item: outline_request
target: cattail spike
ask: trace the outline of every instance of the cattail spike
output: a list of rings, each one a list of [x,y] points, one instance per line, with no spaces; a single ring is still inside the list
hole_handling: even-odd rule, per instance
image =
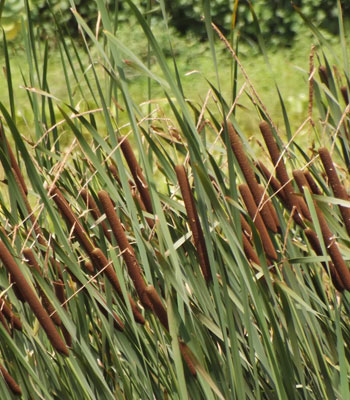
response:
[[[17,330],[22,330],[22,324],[20,320],[12,311],[9,305],[1,298],[0,301],[0,310],[2,311],[6,318],[13,327]]]
[[[2,365],[0,365],[0,370],[1,374],[14,395],[21,395],[22,393],[21,389],[14,379]]]
[[[330,184],[332,188],[335,197],[345,200],[349,200],[349,197],[344,186],[341,184],[330,154],[327,148],[324,147],[319,149],[319,154],[325,170]],[[339,206],[340,213],[341,213],[344,224],[349,236],[350,234],[350,209],[346,207]]]
[[[192,192],[190,188],[186,172],[182,165],[175,166],[175,169],[180,188],[185,206],[189,224],[192,232],[194,244],[197,250],[198,254],[199,261],[204,278],[208,282],[212,280],[211,272],[207,250],[205,243],[204,237],[199,218],[197,212]]]
[[[249,188],[246,184],[239,185],[239,190],[241,194],[250,216],[254,222],[257,229],[260,235],[261,240],[265,251],[267,256],[273,260],[277,260],[277,255],[270,237],[268,233],[265,225],[258,210],[251,192]]]
[[[65,344],[59,334],[54,324],[38,299],[32,288],[31,288],[13,257],[1,239],[0,242],[0,258],[8,271],[13,277],[20,290],[43,328],[55,349],[64,355],[68,356],[69,352]]]
[[[256,204],[259,206],[261,201],[261,191],[259,190],[258,183],[255,176],[254,171],[249,161],[242,143],[238,135],[233,126],[231,122],[227,122],[228,133],[230,141],[231,147],[233,151],[247,183],[254,198]],[[276,225],[275,220],[272,216],[267,205],[261,208],[260,212],[266,226],[270,230],[275,233],[278,231],[278,227]]]

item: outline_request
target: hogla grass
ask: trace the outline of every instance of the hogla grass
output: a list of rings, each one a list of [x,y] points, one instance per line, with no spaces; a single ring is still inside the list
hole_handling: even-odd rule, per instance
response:
[[[313,202],[321,232],[323,237],[318,238],[316,231],[310,228],[310,223],[315,224],[311,217],[304,194],[305,187],[311,193],[319,196],[323,194],[309,171],[293,171],[293,178],[289,177],[284,160],[287,149],[280,150],[280,140],[267,121],[262,121],[259,126],[273,165],[272,171],[261,160],[254,165],[249,160],[249,156],[231,122],[226,122],[223,126],[227,131],[233,153],[241,170],[243,183],[239,185],[242,201],[260,237],[268,262],[278,261],[278,255],[274,246],[280,240],[276,236],[281,234],[277,213],[272,203],[265,193],[270,193],[271,197],[276,196],[290,213],[295,222],[302,228],[313,249],[319,256],[323,255],[321,242],[323,241],[331,262],[323,264],[337,290],[350,290],[350,273],[337,244],[336,239],[316,201]],[[334,195],[338,199],[348,201],[350,198],[339,178],[330,153],[326,148],[319,148],[319,154]],[[247,234],[245,220],[241,215],[244,251],[249,260],[256,264],[257,259],[252,251],[253,247],[252,236]],[[346,230],[350,235],[350,210],[340,204],[339,209]],[[258,181],[263,179],[266,181],[263,191]],[[293,184],[293,179],[299,188],[299,194]]]

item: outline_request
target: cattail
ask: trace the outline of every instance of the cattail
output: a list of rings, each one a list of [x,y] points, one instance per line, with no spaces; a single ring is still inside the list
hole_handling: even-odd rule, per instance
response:
[[[332,188],[335,197],[345,200],[349,200],[349,198],[345,188],[340,181],[334,165],[330,154],[328,150],[324,147],[319,149],[319,154],[325,170],[330,184]],[[339,209],[348,234],[350,235],[350,209],[346,207],[340,206],[339,205]]]
[[[260,261],[253,247],[245,235],[243,233],[243,246],[245,254],[248,260],[253,262],[258,265],[260,265]]]
[[[94,199],[86,189],[82,189],[81,191],[81,195],[86,205],[89,209],[95,220],[97,220],[101,217],[101,213]],[[105,222],[106,221],[102,221],[101,224],[104,234],[109,242],[111,243],[111,235]]]
[[[135,182],[142,199],[147,211],[152,214],[153,210],[152,203],[147,183],[143,175],[142,170],[136,159],[136,158],[129,141],[126,137],[121,137],[119,140],[124,156],[128,164],[130,171],[133,176]]]
[[[261,209],[260,202],[266,204],[262,207],[267,209],[267,213],[269,213],[271,219],[272,216],[275,225],[278,231],[279,229],[280,231],[280,225],[278,217],[275,209],[271,201],[267,196],[264,188],[262,185],[258,184],[257,188],[257,192],[261,195],[260,196],[261,201],[256,205],[259,207],[259,211],[261,212]]]
[[[342,282],[332,262],[328,262],[328,269],[326,262],[321,262],[327,273],[329,267],[329,272],[333,283],[337,290],[339,291],[343,291],[344,287]],[[308,228],[304,231],[313,249],[318,256],[322,256],[323,254],[322,248],[316,233],[312,230]]]
[[[50,262],[55,272],[59,279],[64,280],[63,276],[62,269],[60,262],[57,261],[54,257],[50,257]]]
[[[321,229],[324,241],[329,254],[336,269],[343,285],[346,290],[350,290],[350,273],[348,268],[339,250],[335,240],[334,236],[330,230],[321,210],[316,206],[315,208]]]
[[[66,299],[64,284],[62,280],[61,279],[57,281],[52,282],[54,283],[53,284],[55,291],[56,296],[60,302],[62,306],[63,303],[64,305],[64,309],[67,310]],[[72,339],[70,334],[63,324],[61,328],[62,333],[65,339],[67,346],[70,347],[72,346]]]
[[[6,268],[13,277],[20,290],[40,323],[44,329],[54,348],[61,353],[67,356],[69,355],[67,347],[61,338],[52,321],[31,287],[28,283],[13,257],[1,239],[0,242],[0,257]]]
[[[266,121],[262,121],[259,125],[260,129],[265,141],[267,147],[270,154],[271,159],[276,169],[276,174],[278,179],[283,186],[284,197],[289,210],[293,210],[293,206],[297,208],[298,213],[294,213],[293,217],[298,224],[303,225],[302,219],[300,217],[300,213],[301,211],[305,217],[308,213],[308,209],[304,201],[297,196],[294,191],[292,183],[290,182],[286,168],[280,154],[280,152],[274,138],[273,134],[269,125]]]
[[[194,356],[189,348],[185,343],[180,340],[179,343],[180,350],[184,359],[184,360],[186,363],[192,376],[196,377],[197,373],[193,361]]]
[[[103,191],[99,191],[98,195],[100,202],[109,222],[117,242],[122,253],[123,258],[127,266],[129,275],[133,281],[136,290],[141,301],[145,307],[149,307],[149,303],[144,303],[143,298],[143,293],[146,287],[146,284],[142,276],[142,272],[139,264],[137,260],[133,249],[129,242],[125,233],[122,225],[119,218],[116,213],[111,200],[107,192]]]
[[[284,205],[286,202],[284,194],[283,189],[281,189],[281,185],[279,181],[272,175],[267,167],[260,161],[257,161],[257,166],[260,171],[264,176],[266,180],[280,199]]]
[[[1,297],[0,300],[0,310],[2,311],[6,318],[13,327],[17,330],[22,330],[22,324],[20,320],[12,311],[9,305],[6,304],[5,299],[4,301]]]
[[[132,186],[131,190],[132,196],[134,200],[139,206],[142,211],[146,211],[147,213],[147,210],[143,202],[141,197],[137,194],[136,190]],[[151,229],[154,227],[154,220],[151,218],[147,218],[146,216],[146,221]]]
[[[329,88],[328,72],[326,67],[322,65],[320,65],[318,70],[321,81],[323,83]]]
[[[168,325],[168,321],[167,312],[163,305],[161,300],[157,292],[153,286],[152,285],[148,285],[145,290],[144,292],[144,296],[147,296],[147,300],[146,301],[150,302],[152,310],[157,316],[162,324],[167,330],[169,329]]]
[[[243,216],[244,215],[240,214],[240,218],[241,226],[243,232],[250,240],[252,237],[252,231],[250,226]]]
[[[0,365],[0,371],[7,384],[11,390],[14,395],[21,395],[22,393],[21,389],[14,379],[2,365]]]
[[[112,162],[109,166],[109,169],[114,178],[118,183],[120,187],[122,186],[118,172],[117,168],[116,167]]]
[[[39,293],[42,300],[42,304],[47,311],[53,321],[57,326],[61,326],[62,322],[55,309],[45,293],[40,286],[41,285],[37,285],[37,288]],[[41,270],[39,264],[38,264],[33,252],[30,248],[25,248],[23,251],[23,255],[26,260],[26,261],[30,267],[36,269],[37,273],[41,275]]]
[[[175,169],[182,195],[185,206],[189,224],[192,232],[194,244],[197,250],[198,254],[199,261],[204,278],[208,282],[212,280],[210,265],[204,238],[203,233],[200,222],[197,212],[192,192],[191,191],[186,173],[184,167],[181,165],[177,165]]]
[[[5,318],[5,317],[1,310],[0,313],[0,321],[4,328],[6,330],[9,335],[11,335],[11,332]]]
[[[88,260],[87,260],[85,261],[84,262],[84,266],[86,270],[87,270],[90,275],[92,275],[96,272],[95,271],[93,264]]]
[[[258,183],[255,176],[253,169],[251,166],[242,143],[232,124],[229,121],[227,124],[228,131],[231,147],[239,164],[257,206],[260,206],[261,198],[261,192],[258,187]],[[270,211],[266,205],[259,210],[263,219],[264,223],[268,229],[275,233],[276,233],[278,229],[276,225],[275,220],[272,216]]]
[[[54,185],[51,191],[53,195],[53,199],[59,209],[66,220],[69,226],[74,232],[77,238],[86,251],[90,256],[95,247],[85,230],[78,219],[73,212],[68,203],[64,197],[59,189]]]
[[[268,233],[265,225],[258,210],[251,192],[249,188],[246,184],[239,185],[239,190],[241,194],[250,216],[253,220],[258,231],[265,251],[268,257],[274,260],[277,260],[277,254],[275,250],[272,242]]]
[[[25,181],[13,152],[9,143],[7,139],[6,140],[7,148],[11,166],[15,172],[15,175],[20,182],[21,187],[26,195],[28,194],[28,190]],[[0,139],[4,139],[2,123],[0,124]]]
[[[317,185],[313,177],[309,171],[305,169],[304,174],[309,186],[312,193],[318,195],[322,195],[322,193],[318,186]]]
[[[92,253],[92,260],[95,264],[99,270],[103,270],[109,280],[120,298],[124,301],[122,290],[118,279],[116,274],[112,266],[101,250],[102,249],[96,248]],[[137,322],[138,322],[144,325],[145,321],[136,304],[129,294],[128,296],[133,313]]]
[[[348,88],[346,86],[342,86],[340,89],[342,95],[345,103],[347,106],[349,103],[349,97]]]

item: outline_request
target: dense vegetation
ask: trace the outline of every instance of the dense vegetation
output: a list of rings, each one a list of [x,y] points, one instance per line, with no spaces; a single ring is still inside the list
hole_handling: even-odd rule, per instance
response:
[[[276,83],[275,95],[280,101],[281,117],[277,125],[241,61],[240,37],[232,34],[229,41],[211,20],[209,0],[202,4],[214,76],[207,80],[204,92],[194,100],[183,87],[184,78],[177,63],[176,39],[167,25],[167,2],[159,2],[165,14],[155,27],[138,3],[128,0],[122,5],[132,17],[147,43],[142,52],[120,39],[119,9],[108,9],[108,2],[96,0],[100,20],[87,20],[73,7],[72,17],[79,26],[79,38],[67,37],[57,19],[50,19],[63,74],[50,76],[50,46],[36,25],[36,9],[27,3],[21,39],[28,70],[21,69],[31,117],[22,117],[13,83],[11,49],[5,33],[3,43],[7,100],[0,102],[0,161],[3,167],[0,196],[0,284],[1,288],[0,333],[0,398],[10,399],[20,395],[25,399],[333,399],[349,399],[349,312],[350,306],[349,237],[350,233],[349,194],[350,149],[349,144],[349,67],[341,4],[337,2],[339,53],[335,55],[319,29],[304,16],[304,27],[312,30],[318,45],[306,50],[309,61],[306,72],[307,104],[301,108],[302,122],[296,126]],[[243,96],[248,98],[256,120],[254,136],[239,123]],[[133,79],[145,80],[144,102],[140,104],[131,91]],[[225,51],[231,62],[231,77],[225,65],[223,78],[217,56]],[[269,61],[262,34],[256,40],[269,68]]]

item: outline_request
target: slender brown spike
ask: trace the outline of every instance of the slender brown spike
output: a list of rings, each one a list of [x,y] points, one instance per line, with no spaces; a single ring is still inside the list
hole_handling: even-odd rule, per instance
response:
[[[334,236],[330,230],[321,210],[316,206],[315,208],[321,229],[325,245],[335,267],[341,280],[345,290],[350,290],[350,273],[348,268],[339,250],[335,240]]]
[[[133,199],[139,204],[140,209],[147,212],[146,208],[142,200],[142,199],[132,187],[131,191]],[[148,224],[151,229],[154,227],[154,220],[151,218],[147,218],[146,216],[146,220]]]
[[[194,357],[191,351],[187,345],[183,342],[180,339],[179,344],[180,350],[185,361],[187,365],[192,376],[196,377],[197,374],[196,369],[192,360],[193,360]]]
[[[245,235],[243,233],[243,246],[246,257],[247,255],[248,260],[253,262],[258,265],[260,265],[260,261],[253,247]]]
[[[53,199],[59,209],[66,220],[69,226],[74,232],[77,238],[86,251],[90,256],[95,247],[93,243],[86,232],[78,219],[73,212],[68,203],[59,189],[54,185],[51,191],[53,195]]]
[[[116,167],[112,162],[109,166],[109,169],[114,178],[118,183],[120,187],[122,186],[119,176],[118,171]]]
[[[133,249],[129,242],[125,233],[122,225],[119,218],[116,213],[111,200],[107,192],[105,191],[99,191],[98,196],[100,201],[103,209],[106,215],[120,249],[122,253],[123,258],[127,266],[129,275],[133,281],[135,288],[142,303],[146,307],[151,306],[147,303],[144,303],[143,298],[143,293],[146,287],[146,284],[142,275],[141,268],[137,260]]]
[[[11,334],[11,332],[8,325],[4,315],[1,310],[0,313],[0,321],[4,328],[7,332],[10,336]]]
[[[322,265],[327,273],[329,268],[330,275],[333,283],[335,287],[338,291],[343,291],[344,287],[342,282],[335,268],[333,263],[331,262],[328,263],[328,268],[327,267],[327,263],[323,262],[322,261]],[[316,233],[312,230],[308,228],[304,231],[313,249],[318,256],[322,256],[323,254],[322,248]]]
[[[330,154],[328,150],[324,147],[319,149],[319,154],[325,170],[330,184],[332,188],[335,197],[345,200],[349,200],[349,197],[344,186],[341,184]],[[350,209],[346,207],[339,206],[340,213],[341,213],[344,224],[349,236],[350,234]]]
[[[57,326],[61,326],[62,322],[60,318],[56,312],[54,307],[40,286],[41,285],[37,285],[37,289],[41,298],[42,302],[42,304],[50,316],[53,321]],[[32,268],[34,268],[41,276],[41,271],[40,267],[35,258],[33,251],[29,248],[25,248],[22,253],[28,265]]]
[[[240,214],[240,220],[243,233],[250,239],[252,238],[252,231],[250,226],[243,216],[244,215]]]
[[[263,199],[263,202],[266,203],[263,208],[267,207],[267,210],[270,215],[273,219],[276,227],[279,232],[280,228],[280,225],[278,217],[276,212],[271,201],[267,196],[264,188],[262,185],[258,184],[258,190],[260,193],[260,201],[257,205],[259,208],[259,212],[261,207],[260,203],[262,203],[261,199]]]
[[[340,89],[342,95],[345,103],[347,106],[349,103],[349,95],[347,86],[342,86]]]
[[[133,176],[135,182],[142,199],[147,211],[152,214],[153,210],[152,203],[148,187],[140,166],[138,163],[129,141],[126,137],[119,138],[119,142],[125,158],[128,164],[130,171]]]
[[[124,301],[122,290],[118,279],[116,274],[111,264],[100,249],[96,248],[92,253],[92,261],[97,267],[100,270],[104,269],[104,272],[114,288],[120,298]],[[145,321],[136,304],[129,294],[128,296],[131,307],[136,321],[144,325]]]
[[[60,302],[62,306],[63,303],[64,305],[64,309],[67,310],[66,299],[64,284],[62,280],[57,280],[59,281],[54,281],[53,284],[55,291],[56,296]],[[65,339],[67,346],[70,347],[72,346],[72,339],[70,334],[63,324],[61,328],[62,333]]]
[[[88,260],[87,259],[84,263],[84,266],[86,270],[87,270],[90,275],[92,275],[96,272],[95,271],[93,264]]]
[[[286,204],[288,209],[292,210],[294,206],[298,212],[293,214],[293,217],[297,223],[303,226],[303,222],[299,214],[301,213],[301,206],[303,210],[307,214],[307,209],[306,205],[304,206],[304,201],[302,200],[295,194],[293,186],[289,179],[287,171],[282,158],[278,147],[276,143],[271,129],[269,125],[266,121],[262,121],[259,125],[262,134],[267,147],[270,154],[271,159],[276,170],[276,174],[278,179],[283,187],[284,196]]]
[[[34,292],[30,285],[29,285],[19,267],[11,254],[1,239],[0,242],[0,258],[8,271],[13,277],[20,290],[25,297],[30,307],[45,331],[53,346],[56,350],[65,355],[68,356],[69,352],[65,344],[59,334],[54,324]]]
[[[261,201],[261,191],[259,190],[258,183],[255,176],[254,171],[249,161],[242,143],[231,122],[227,122],[228,133],[230,141],[231,147],[239,164],[244,176],[247,183],[254,198],[256,204],[259,206]],[[268,207],[264,206],[260,211],[262,217],[264,222],[265,226],[273,232],[276,233],[278,229]]]
[[[311,193],[311,188],[310,188],[307,180],[304,174],[301,170],[294,170],[293,172],[293,176],[298,186],[301,193],[305,193],[303,187],[308,187],[308,188]],[[303,198],[299,198],[300,208],[302,212],[304,217],[311,221],[312,220],[310,212]]]
[[[57,261],[54,257],[50,257],[50,260],[51,264],[59,279],[64,280],[63,278],[62,269],[60,262]]]
[[[28,194],[28,190],[25,181],[13,152],[9,143],[7,139],[6,138],[7,147],[10,160],[11,167],[15,170],[15,174],[19,180],[22,188],[26,196]],[[2,123],[0,126],[0,139],[4,138]]]
[[[97,220],[101,217],[101,213],[94,199],[86,189],[82,189],[81,191],[81,195],[86,205],[89,209],[95,220]],[[109,242],[111,243],[111,234],[104,220],[103,222],[102,220],[101,224],[104,234]]]
[[[167,330],[169,329],[168,322],[167,312],[163,305],[161,300],[157,292],[153,286],[152,285],[148,285],[145,290],[144,295],[145,296],[147,296],[147,300],[151,303],[151,306],[153,311],[157,316],[162,324]]]
[[[39,243],[44,246],[48,246],[47,245],[46,239],[45,239],[41,229],[37,222],[35,215],[34,215],[26,195],[21,184],[21,183],[15,170],[12,167],[12,172],[15,178],[18,187],[25,205],[28,212],[30,221],[32,222],[33,228]]]
[[[1,297],[0,300],[0,310],[2,311],[6,318],[13,327],[17,330],[22,330],[22,324],[20,320],[12,311],[9,305],[6,304],[5,299],[4,301]]]
[[[177,165],[175,168],[176,173],[180,188],[185,206],[189,224],[192,232],[194,244],[197,250],[198,254],[199,261],[204,278],[208,282],[212,280],[210,265],[204,238],[203,233],[198,215],[196,209],[194,200],[192,192],[190,188],[187,176],[185,169],[182,165]]]
[[[327,68],[325,66],[321,65],[318,70],[321,81],[323,83],[328,87],[329,87],[328,74]]]
[[[239,190],[241,194],[250,216],[253,220],[258,231],[265,251],[267,256],[273,260],[277,260],[277,255],[270,237],[268,233],[265,225],[258,210],[251,192],[249,188],[246,184],[239,185]]]
[[[14,379],[2,365],[0,365],[0,370],[1,374],[14,395],[21,395],[22,393],[21,389]]]
[[[304,174],[309,186],[312,193],[318,195],[322,195],[322,193],[315,181],[313,177],[309,171],[305,169]]]
[[[281,185],[277,179],[273,176],[265,165],[260,161],[258,161],[257,166],[258,168],[265,177],[266,181],[270,184],[273,190],[277,195],[279,197],[283,204],[286,204],[283,189],[281,189]]]

